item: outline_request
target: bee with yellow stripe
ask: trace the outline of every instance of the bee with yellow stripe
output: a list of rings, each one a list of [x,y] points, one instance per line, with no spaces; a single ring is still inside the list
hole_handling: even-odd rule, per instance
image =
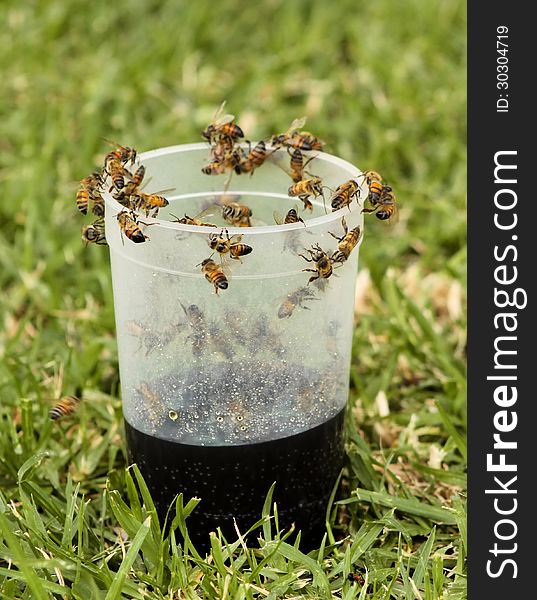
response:
[[[350,180],[338,186],[331,196],[331,202],[332,212],[333,212],[351,204],[352,200],[359,197],[360,187],[356,180]]]
[[[124,234],[128,239],[135,243],[142,243],[149,239],[140,229],[136,215],[133,211],[129,211],[123,210],[116,215],[122,236]]]
[[[103,181],[100,173],[95,172],[90,175],[82,179],[80,183],[81,189],[77,192],[76,199],[77,208],[82,214],[86,215],[87,213],[90,200],[95,203],[104,204],[104,202],[102,198],[100,189],[103,184]],[[95,207],[93,211],[95,214]]]
[[[235,172],[238,174],[245,173],[249,173],[252,175],[255,169],[259,167],[264,163],[268,156],[268,151],[267,153],[265,142],[261,139],[252,150],[251,148],[245,160],[241,161],[235,168]]]
[[[86,244],[90,243],[94,243],[98,245],[107,245],[105,235],[104,218],[99,218],[90,225],[84,226],[82,230],[82,239]]]
[[[74,413],[78,407],[80,403],[80,399],[78,397],[70,395],[72,396],[66,396],[62,398],[50,409],[49,414],[49,418],[55,421],[70,415]]]
[[[298,210],[296,205],[289,210],[283,219],[282,214],[275,210],[273,214],[275,222],[279,225],[296,223],[300,222],[304,224],[303,220],[298,214]]]
[[[243,227],[251,227],[251,223],[250,219],[252,215],[252,210],[246,205],[236,202],[227,202],[221,204],[222,210],[222,218],[227,222],[234,226]]]
[[[302,270],[308,272],[313,272],[316,274],[309,278],[308,284],[318,279],[327,279],[333,274],[332,262],[327,253],[317,244],[314,244],[311,249],[306,250],[310,255],[310,259],[302,254],[298,254],[307,261],[315,264],[315,269],[308,268]]]
[[[337,236],[331,232],[327,232],[338,241],[338,250],[332,255],[331,259],[333,263],[344,263],[349,257],[361,238],[361,228],[358,226],[349,231],[344,217],[341,222],[344,231],[344,235],[340,237]]]
[[[152,216],[154,217],[158,214],[158,210],[163,207],[168,206],[169,202],[165,197],[157,194],[152,194],[140,192],[130,197],[130,207],[135,210],[140,211],[144,211],[147,217],[152,210],[153,212]]]
[[[207,258],[201,262],[201,270],[207,280],[214,286],[217,295],[219,290],[223,290],[228,288],[228,280],[222,268],[214,262],[211,258]]]
[[[381,220],[390,220],[397,212],[396,198],[390,186],[383,186],[378,199],[377,198],[374,202],[368,199],[373,207],[361,209],[363,213],[368,213],[374,212],[376,217]]]
[[[323,195],[323,187],[321,178],[317,177],[314,177],[309,179],[303,180],[296,183],[288,189],[288,195],[292,197],[297,197],[304,202],[304,209],[313,210],[313,205],[309,199],[310,196],[316,197]]]
[[[251,246],[241,243],[242,236],[238,235],[232,236],[230,239],[227,229],[218,234],[214,233],[209,235],[209,247],[219,253],[221,257],[229,253],[230,258],[241,261],[240,257],[250,254],[253,250]]]

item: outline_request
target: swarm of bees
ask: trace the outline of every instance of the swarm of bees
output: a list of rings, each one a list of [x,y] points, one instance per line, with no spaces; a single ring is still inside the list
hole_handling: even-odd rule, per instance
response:
[[[290,199],[301,200],[303,211],[313,211],[315,201],[321,197],[326,213],[327,199],[332,212],[346,208],[351,211],[352,202],[362,203],[363,214],[374,214],[379,220],[388,221],[397,213],[397,201],[392,188],[385,184],[380,174],[371,169],[333,189],[325,185],[322,178],[311,171],[318,152],[323,152],[324,142],[304,128],[306,117],[295,119],[286,131],[274,134],[255,143],[245,139],[245,134],[233,114],[225,114],[225,101],[200,135],[209,145],[208,161],[200,170],[208,176],[227,174],[226,190],[233,175],[252,174],[268,160],[283,168],[292,180],[287,192]],[[103,192],[106,188],[123,208],[115,215],[122,238],[138,244],[151,240],[144,229],[151,224],[144,222],[143,217],[157,218],[160,209],[170,204],[163,192],[149,193],[142,191],[146,170],[145,166],[137,163],[137,150],[108,140],[115,147],[105,155],[102,168],[83,178],[76,196],[76,204],[79,211],[86,216],[90,211],[96,218],[82,229],[82,239],[87,244],[106,245]],[[306,285],[288,294],[278,311],[279,318],[289,318],[296,307],[307,308],[306,302],[315,298],[315,293],[308,285],[313,284],[322,291],[335,270],[344,264],[360,241],[362,233],[358,226],[349,231],[345,218],[341,218],[342,234],[328,233],[338,241],[336,250],[323,249],[318,242],[309,248],[292,247],[288,239],[286,248],[309,263],[302,271],[312,273]],[[202,274],[218,294],[229,287],[232,264],[242,263],[242,258],[253,252],[253,247],[242,242],[240,235],[230,236],[226,228],[208,234],[207,242],[213,253],[198,264]],[[185,213],[182,217],[171,214],[172,221],[183,225],[202,226],[217,229],[217,225],[206,220],[217,212],[228,226],[251,228],[253,215],[251,208],[242,202],[240,196],[226,191],[217,198],[212,206],[192,216]],[[274,210],[274,221],[278,225],[305,223],[296,204],[284,215]],[[367,185],[368,190],[366,198],[361,198],[363,182]],[[288,168],[280,159],[287,154],[289,159]],[[272,156],[279,151],[279,162]],[[326,189],[331,193],[325,198]]]
[[[79,189],[76,195],[76,203],[78,210],[85,216],[91,206],[91,213],[98,218],[89,225],[82,226],[82,239],[86,244],[93,243],[100,245],[106,245],[104,221],[105,206],[102,194],[106,187],[107,178],[111,179],[111,185],[108,190],[113,196],[124,208],[117,216],[118,225],[123,240],[123,236],[135,243],[142,243],[150,238],[141,231],[140,224],[146,224],[139,220],[139,214],[144,212],[145,216],[157,217],[160,208],[167,206],[170,202],[162,195],[162,192],[149,194],[142,191],[141,187],[145,174],[145,165],[138,165],[134,173],[126,167],[136,164],[137,153],[136,149],[105,140],[116,146],[113,150],[107,153],[104,158],[103,165],[100,171],[95,171],[81,180]]]

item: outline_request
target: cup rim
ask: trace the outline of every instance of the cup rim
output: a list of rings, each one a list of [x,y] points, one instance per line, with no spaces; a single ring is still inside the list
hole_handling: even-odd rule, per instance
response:
[[[350,205],[324,215],[308,219],[304,219],[304,223],[276,224],[247,227],[240,227],[226,226],[225,229],[230,233],[248,235],[273,234],[295,230],[305,230],[339,221],[343,217],[356,212],[364,206],[358,200]],[[142,163],[147,159],[165,155],[207,149],[207,143],[200,142],[161,147],[140,153],[138,157]],[[143,223],[159,226],[163,228],[190,233],[200,233],[207,234],[207,227],[183,224],[156,218],[142,216]],[[348,178],[355,179],[363,175],[362,171],[351,163],[335,155],[319,151],[317,157],[326,162],[355,173]],[[119,203],[105,187],[103,197],[106,205],[114,211],[114,216],[126,208]],[[207,190],[207,193],[217,194],[222,193],[240,193],[242,190]],[[192,197],[203,192],[194,192],[185,196]],[[364,188],[364,179],[360,185],[362,191]],[[266,195],[272,195],[267,190]],[[360,225],[363,227],[363,217]],[[260,191],[257,195],[264,195]],[[271,149],[270,144],[266,148]],[[289,196],[289,200],[295,199]]]

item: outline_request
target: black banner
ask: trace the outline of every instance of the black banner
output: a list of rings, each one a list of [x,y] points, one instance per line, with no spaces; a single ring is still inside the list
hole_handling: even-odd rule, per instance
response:
[[[534,213],[535,195],[530,188],[536,175],[529,162],[535,162],[535,117],[530,111],[530,103],[535,104],[531,87],[532,71],[528,67],[532,35],[531,3],[495,1],[469,3],[468,28],[468,294],[468,328],[469,504],[469,599],[533,598],[533,574],[537,572],[534,556],[537,534],[531,509],[534,503],[534,430],[533,411],[537,365],[531,364],[536,353],[532,346],[537,340],[534,312],[534,298],[529,289],[530,278],[534,278],[537,235]]]

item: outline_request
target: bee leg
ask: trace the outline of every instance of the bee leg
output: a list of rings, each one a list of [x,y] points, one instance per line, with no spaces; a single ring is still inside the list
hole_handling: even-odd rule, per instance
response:
[[[329,231],[327,232],[339,242],[343,239],[344,235],[343,237],[339,237],[336,235]]]
[[[376,211],[378,207],[374,207],[376,208],[372,208],[366,209],[368,208],[363,208],[361,212],[364,213],[371,213]]]
[[[308,258],[302,254],[299,254],[297,255],[303,258],[308,262],[313,262],[313,260],[309,258]]]
[[[304,272],[313,272],[317,273],[318,272],[317,269],[312,269],[306,268],[301,270]]]
[[[319,279],[319,275],[317,273],[317,276],[312,276],[308,281],[308,285],[318,279]]]

